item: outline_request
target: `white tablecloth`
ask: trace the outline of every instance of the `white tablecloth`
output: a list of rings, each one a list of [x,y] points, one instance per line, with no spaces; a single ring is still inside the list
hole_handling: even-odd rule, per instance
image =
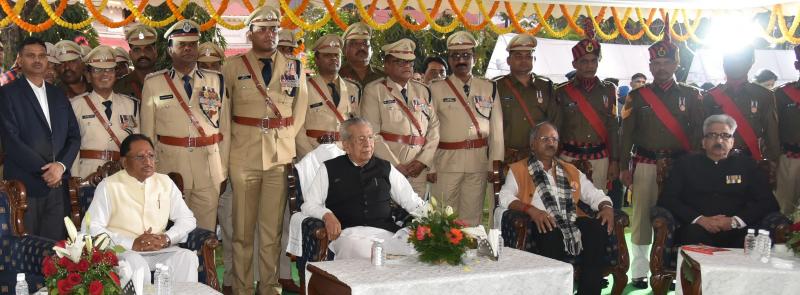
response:
[[[762,263],[744,256],[743,249],[730,249],[730,251],[716,252],[712,255],[705,254],[689,251],[685,251],[689,256],[700,264],[701,286],[703,295],[718,294],[734,295],[739,294],[766,294],[775,295],[782,294],[793,295],[800,294],[800,259],[786,255],[777,256],[777,258],[794,261],[794,269],[782,269],[774,267],[771,263]],[[676,294],[683,294],[680,286],[682,255],[678,255],[678,266]]]
[[[221,293],[202,283],[175,282],[172,291],[172,295],[217,295]],[[144,288],[144,294],[156,294],[154,285],[146,285]]]
[[[485,257],[469,258],[465,260],[466,264],[458,266],[426,264],[418,261],[416,256],[410,256],[397,259],[387,259],[384,266],[374,266],[367,260],[341,260],[310,263],[315,266],[334,276],[350,287],[353,295],[418,294],[533,294],[534,290],[536,294],[573,294],[573,269],[570,264],[510,248],[504,248],[499,261],[492,261]],[[312,274],[306,269],[306,286]]]

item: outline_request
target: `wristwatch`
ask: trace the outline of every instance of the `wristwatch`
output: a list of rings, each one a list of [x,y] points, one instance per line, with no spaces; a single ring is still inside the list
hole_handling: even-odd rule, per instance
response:
[[[171,240],[169,236],[165,234],[164,235],[166,239],[166,247],[164,248],[171,246]]]
[[[731,217],[731,228],[734,229],[738,229],[740,225],[739,224],[739,223],[736,218]]]

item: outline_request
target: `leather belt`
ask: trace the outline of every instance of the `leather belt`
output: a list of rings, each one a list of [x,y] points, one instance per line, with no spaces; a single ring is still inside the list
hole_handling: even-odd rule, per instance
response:
[[[606,145],[601,143],[600,145],[584,144],[575,145],[567,143],[562,143],[562,149],[567,152],[577,154],[593,154],[602,152],[606,149]]]
[[[411,135],[401,135],[383,132],[380,132],[381,137],[386,141],[395,142],[414,146],[415,145],[421,146],[425,144],[426,140],[424,137]]]
[[[468,149],[475,148],[480,148],[488,145],[488,141],[484,138],[478,138],[480,139],[475,139],[456,142],[439,142],[438,147],[439,149],[448,150]]]
[[[669,158],[675,159],[687,153],[682,150],[665,150],[653,151],[642,148],[637,146],[635,149],[635,154],[643,158],[651,160],[655,160]]]
[[[252,118],[248,117],[234,116],[233,119],[234,122],[242,125],[246,125],[260,128],[265,129],[272,129],[291,126],[293,125],[293,117],[279,118]]]
[[[79,154],[81,159],[94,159],[108,161],[118,161],[120,158],[120,153],[117,151],[109,151],[87,150],[80,150]]]
[[[175,146],[186,147],[199,147],[211,145],[215,144],[221,141],[223,137],[222,134],[215,134],[210,136],[204,137],[180,137],[163,136],[159,135],[158,138],[159,142],[169,145]]]
[[[782,145],[785,152],[798,153],[800,153],[800,144],[784,143]]]
[[[340,133],[335,131],[314,130],[308,129],[310,130],[306,130],[306,135],[309,137],[316,138],[318,143],[322,144],[323,143],[329,143],[337,141],[341,141]]]

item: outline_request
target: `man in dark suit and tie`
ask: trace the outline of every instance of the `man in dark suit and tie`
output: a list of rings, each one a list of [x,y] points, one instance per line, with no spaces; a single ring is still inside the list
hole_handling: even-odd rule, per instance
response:
[[[68,205],[66,201],[69,172],[66,168],[72,166],[80,147],[80,134],[76,119],[70,104],[63,91],[44,81],[48,61],[45,43],[37,38],[27,38],[19,45],[17,61],[25,79],[18,79],[0,88],[0,120],[2,124],[2,141],[7,155],[4,168],[5,179],[21,180],[27,188],[28,206],[24,220],[26,233],[58,240],[65,238],[65,229],[63,219],[67,212]]]

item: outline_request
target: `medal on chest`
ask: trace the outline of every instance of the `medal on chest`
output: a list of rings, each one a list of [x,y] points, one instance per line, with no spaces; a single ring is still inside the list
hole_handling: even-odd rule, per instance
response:
[[[299,78],[297,74],[296,63],[292,61],[287,62],[285,70],[280,79],[281,89],[286,95],[291,95],[294,88],[299,86]]]
[[[758,101],[751,100],[750,103],[750,110],[753,114],[757,113],[758,109]]]
[[[684,97],[679,97],[678,102],[679,109],[681,112],[685,112],[686,110],[686,98]]]
[[[537,102],[540,104],[543,103],[543,95],[541,90],[537,90],[536,93],[537,98]]]
[[[603,95],[603,103],[605,108],[608,108],[609,106],[609,100],[607,95]]]
[[[120,121],[120,125],[121,129],[122,129],[129,134],[133,134],[133,128],[137,128],[137,124],[134,116],[132,115],[120,115],[119,117]]]
[[[742,179],[741,175],[726,175],[726,184],[738,184],[742,183]]]
[[[199,94],[199,102],[202,112],[215,127],[218,127],[219,114],[219,110],[221,107],[221,99],[218,94],[214,88],[210,87],[203,86]]]
[[[492,102],[490,98],[488,98],[481,96],[476,95],[476,96],[473,97],[475,103],[478,107],[485,108],[491,108],[492,104]]]

